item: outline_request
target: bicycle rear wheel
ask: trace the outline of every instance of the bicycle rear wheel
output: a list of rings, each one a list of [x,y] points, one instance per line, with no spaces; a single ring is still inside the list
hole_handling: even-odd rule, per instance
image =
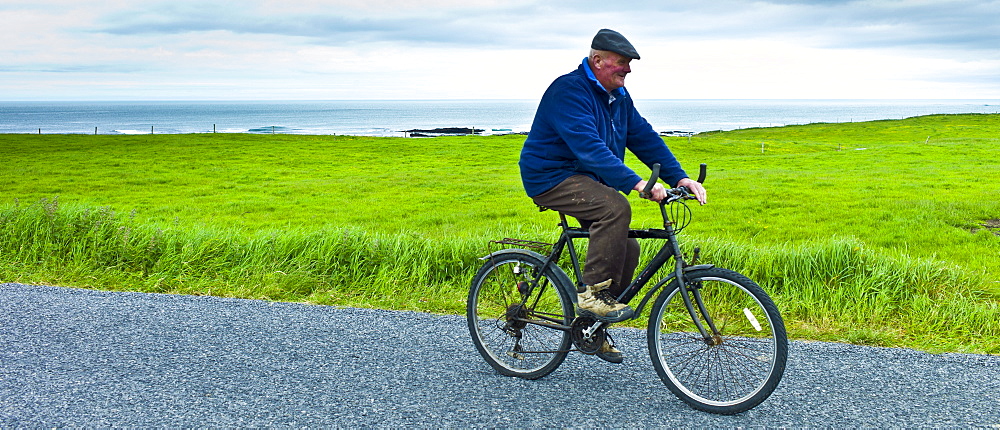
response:
[[[467,303],[467,320],[473,343],[487,362],[501,374],[529,379],[541,378],[556,369],[566,358],[572,343],[569,331],[560,328],[569,326],[575,316],[573,303],[563,287],[565,275],[550,268],[543,271],[537,285],[530,287],[542,268],[543,258],[524,251],[510,250],[495,254],[483,265],[472,281]]]
[[[660,294],[652,308],[647,333],[651,358],[659,376],[672,392],[695,409],[718,414],[735,414],[751,409],[765,400],[777,386],[784,372],[787,356],[787,339],[784,323],[773,301],[755,282],[736,272],[719,268],[693,270],[685,275],[690,297],[698,293],[716,329],[714,335],[703,314],[697,312],[702,324],[711,336],[705,340],[694,324],[675,279]]]

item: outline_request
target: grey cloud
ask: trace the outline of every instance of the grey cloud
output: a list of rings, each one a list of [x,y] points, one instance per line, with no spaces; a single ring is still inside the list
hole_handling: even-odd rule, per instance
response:
[[[774,8],[774,16],[756,16],[757,21],[747,22],[743,29],[749,33],[796,36],[801,40],[813,40],[818,46],[837,48],[929,47],[986,50],[995,50],[1000,43],[1000,1],[983,2],[966,0],[938,2],[876,1],[772,1],[766,3]]]
[[[347,15],[334,10],[307,15],[291,14],[260,14],[251,6],[235,10],[230,7],[176,3],[146,5],[142,10],[124,11],[105,17],[97,31],[120,35],[167,34],[211,31],[301,37],[316,43],[335,45],[370,42],[518,48],[568,48],[600,27],[624,25],[641,37],[681,39],[775,37],[790,38],[819,47],[836,48],[891,48],[900,47],[995,51],[1000,44],[1000,1],[983,2],[966,0],[939,2],[875,1],[814,1],[774,0],[755,2],[733,1],[637,1],[609,13],[606,0],[548,2],[528,5],[434,9],[402,15],[387,11],[365,15]]]
[[[1000,2],[953,1],[936,3],[896,2],[863,2],[840,13],[835,13],[828,21],[829,25],[845,30],[844,41],[854,46],[871,46],[875,47],[894,46],[956,47],[965,49],[994,50],[1000,45]]]
[[[308,38],[317,43],[340,45],[363,42],[401,42],[417,44],[431,43],[457,45],[503,46],[522,39],[517,32],[510,32],[509,28],[518,26],[522,16],[531,16],[531,12],[513,8],[496,10],[490,9],[446,10],[403,16],[386,13],[364,16],[342,15],[334,12],[305,15],[290,14],[282,15],[260,15],[251,10],[218,10],[181,4],[163,4],[147,7],[143,11],[120,12],[105,17],[94,31],[118,35],[173,34],[213,31],[225,31],[241,34],[258,34]]]
[[[893,48],[897,47],[988,50],[994,53],[1000,44],[1000,1],[955,0],[930,2],[869,0],[857,1],[797,0],[770,0],[751,2],[722,0],[709,2],[688,1],[680,2],[643,2],[629,7],[631,22],[640,21],[647,30],[646,34],[679,39],[708,39],[783,38],[818,47],[833,48]]]
[[[147,71],[147,68],[133,64],[44,64],[36,63],[34,64],[16,64],[0,65],[0,72],[9,73],[30,73],[77,74],[92,73],[97,74],[120,73],[131,73]]]

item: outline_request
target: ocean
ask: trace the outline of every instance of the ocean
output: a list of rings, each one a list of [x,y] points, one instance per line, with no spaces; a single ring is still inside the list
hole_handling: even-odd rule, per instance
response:
[[[263,133],[386,136],[404,136],[405,130],[455,127],[484,129],[484,134],[528,132],[538,100],[417,100],[412,101],[158,101],[0,102],[0,133],[86,134],[207,133]],[[929,114],[1000,113],[1000,100],[637,100],[635,104],[642,115],[660,132],[698,132],[825,122],[836,123],[905,118]]]

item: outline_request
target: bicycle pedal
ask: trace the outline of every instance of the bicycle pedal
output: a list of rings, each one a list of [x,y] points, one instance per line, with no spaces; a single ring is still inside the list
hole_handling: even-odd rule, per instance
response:
[[[507,351],[507,355],[515,359],[520,360],[524,360],[525,356],[524,355],[514,351]]]

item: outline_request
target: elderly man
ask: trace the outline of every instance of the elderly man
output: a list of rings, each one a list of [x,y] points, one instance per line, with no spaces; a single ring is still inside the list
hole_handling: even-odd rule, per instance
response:
[[[606,322],[619,322],[633,317],[633,310],[616,299],[629,283],[638,264],[639,246],[637,240],[628,238],[631,218],[630,204],[622,193],[643,189],[647,182],[623,163],[626,147],[645,165],[661,164],[660,177],[665,183],[688,187],[703,205],[706,201],[706,191],[702,185],[688,177],[658,134],[636,110],[623,84],[632,60],[641,58],[629,41],[618,32],[602,28],[593,39],[590,54],[577,69],[556,79],[542,96],[529,134],[522,149],[519,163],[524,189],[536,204],[573,216],[591,232],[583,277],[584,287],[578,290],[578,313]],[[596,355],[610,362],[622,363],[622,353],[611,344],[606,342]],[[652,200],[660,201],[667,196],[664,185],[656,184],[652,190]]]

